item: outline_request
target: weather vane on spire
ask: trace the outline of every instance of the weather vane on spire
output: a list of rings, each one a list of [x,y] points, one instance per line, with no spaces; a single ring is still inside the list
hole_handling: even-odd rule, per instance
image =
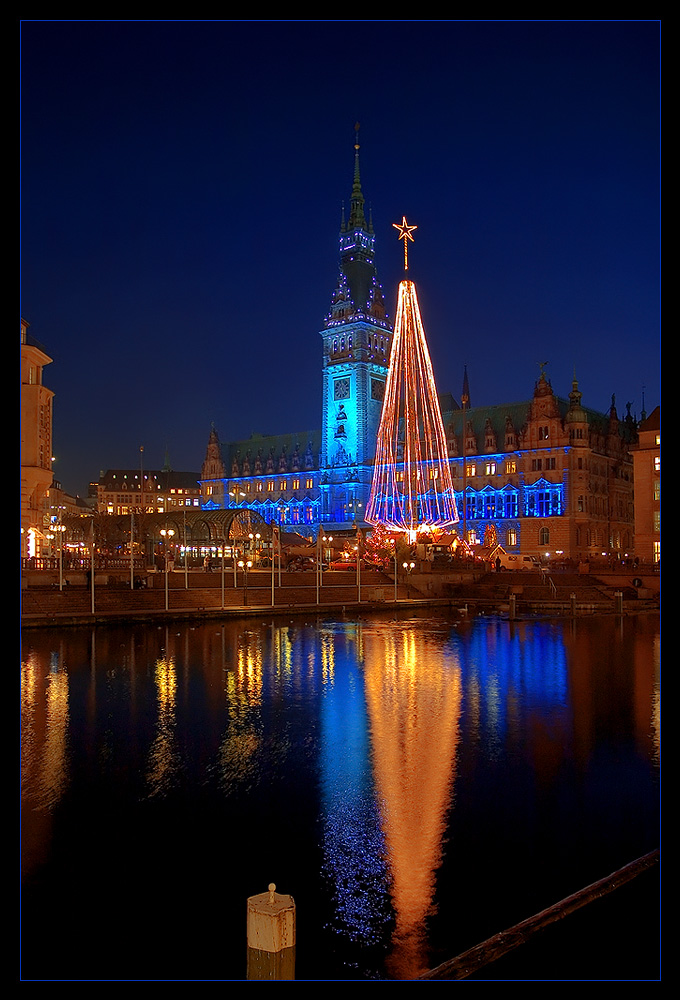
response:
[[[414,239],[412,233],[418,226],[409,226],[405,216],[402,216],[402,224],[393,224],[393,227],[399,230],[399,240],[404,239],[404,270],[408,272],[408,240],[413,241]]]

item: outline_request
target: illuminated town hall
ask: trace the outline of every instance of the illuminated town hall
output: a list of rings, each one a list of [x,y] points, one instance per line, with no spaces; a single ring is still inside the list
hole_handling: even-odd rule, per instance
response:
[[[379,504],[370,492],[376,471],[387,467],[379,436],[393,344],[399,346],[375,265],[375,237],[372,220],[366,213],[359,168],[359,145],[355,145],[352,193],[347,217],[342,219],[339,238],[339,276],[322,329],[322,407],[320,428],[305,431],[252,436],[244,441],[222,442],[213,426],[201,472],[202,507],[209,509],[243,507],[256,511],[267,521],[310,536],[322,529],[337,531],[394,521],[379,514],[398,507],[411,478],[404,456],[409,440],[431,454],[424,413],[410,426],[397,415],[391,425],[395,436]],[[439,393],[437,423],[444,432],[437,459],[418,468],[415,503],[418,510],[441,510],[443,495],[449,494],[449,516],[439,519],[472,543],[483,541],[489,528],[506,551],[576,559],[633,553],[633,466],[630,450],[636,439],[636,422],[628,407],[625,419],[619,419],[614,400],[607,414],[583,407],[575,373],[567,397],[556,396],[542,364],[531,398],[511,404],[473,407],[466,372],[460,405],[450,393]]]

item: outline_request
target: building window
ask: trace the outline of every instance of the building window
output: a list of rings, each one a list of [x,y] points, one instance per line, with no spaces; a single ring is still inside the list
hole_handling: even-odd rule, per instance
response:
[[[516,460],[512,459],[505,462],[505,474],[513,474],[517,472],[516,464]]]
[[[508,547],[517,547],[517,533],[515,529],[509,529],[507,533],[507,543]]]
[[[308,489],[312,489],[313,487],[313,478],[309,477],[306,480],[306,488]]]
[[[654,467],[656,472],[660,472],[660,456],[655,456],[654,461]]]
[[[300,486],[300,482],[299,478],[294,478],[292,481],[292,489],[295,490],[299,490]]]
[[[549,527],[542,527],[539,532],[538,545],[545,546],[549,545],[550,535]]]
[[[496,475],[496,462],[486,462],[486,475]]]
[[[538,434],[539,440],[547,440],[549,436],[549,427],[539,427],[539,431]]]
[[[476,476],[476,466],[473,464],[468,464],[466,467],[466,476],[469,478]]]

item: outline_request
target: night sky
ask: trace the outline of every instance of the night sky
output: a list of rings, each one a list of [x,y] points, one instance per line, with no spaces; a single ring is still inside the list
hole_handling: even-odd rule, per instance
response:
[[[629,401],[635,416],[659,404],[659,213],[660,24],[656,21],[70,22],[24,21],[21,25],[21,313],[54,360],[43,376],[54,392],[54,473],[68,491],[80,493],[107,468],[138,467],[141,444],[146,468],[161,468],[167,450],[173,469],[200,471],[212,422],[223,440],[317,428],[321,422],[321,339],[319,335],[337,277],[337,241],[343,200],[348,205],[352,182],[354,123],[360,122],[362,187],[375,224],[378,272],[393,317],[403,252],[392,224],[405,217],[418,228],[409,250],[410,276],[416,281],[438,389],[459,396],[466,363],[473,407],[528,399],[543,361],[557,395],[567,396],[575,367],[585,406],[607,411],[614,392],[620,417]]]

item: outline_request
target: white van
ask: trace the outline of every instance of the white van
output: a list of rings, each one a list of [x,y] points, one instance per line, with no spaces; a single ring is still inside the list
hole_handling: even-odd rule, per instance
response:
[[[539,568],[539,562],[536,556],[499,553],[497,557],[500,561],[500,570],[518,570],[537,571]],[[496,561],[494,558],[493,562],[495,566]]]

